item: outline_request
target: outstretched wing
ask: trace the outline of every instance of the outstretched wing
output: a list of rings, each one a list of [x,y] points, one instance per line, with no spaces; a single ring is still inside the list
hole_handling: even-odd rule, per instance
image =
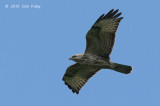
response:
[[[63,80],[65,83],[72,91],[74,93],[76,92],[78,94],[80,89],[81,89],[90,78],[100,70],[100,68],[96,68],[86,65],[82,65],[78,63],[77,63],[73,65],[71,65],[71,66],[67,68],[67,70],[63,77]]]
[[[100,56],[106,58],[108,58],[112,51],[115,39],[115,35],[119,24],[122,18],[123,20],[123,17],[118,17],[122,14],[120,13],[117,14],[118,10],[118,8],[115,12],[113,9],[110,11],[105,15],[104,14],[99,17],[98,19],[91,28],[88,32],[86,36],[87,45],[86,46],[85,54],[91,54]]]

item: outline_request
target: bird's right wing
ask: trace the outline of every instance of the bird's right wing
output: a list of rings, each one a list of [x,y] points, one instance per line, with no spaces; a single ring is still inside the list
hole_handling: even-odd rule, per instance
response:
[[[122,18],[123,20],[123,17],[118,17],[122,14],[120,13],[117,14],[118,10],[114,11],[113,9],[110,11],[105,15],[104,14],[99,17],[98,19],[91,28],[88,32],[86,36],[87,45],[86,46],[85,54],[91,54],[100,56],[105,58],[109,57],[109,56],[112,51],[115,39],[115,35],[119,24]]]
[[[65,83],[72,91],[74,93],[76,92],[78,94],[80,89],[84,86],[87,81],[100,70],[100,68],[96,68],[91,66],[86,65],[82,65],[78,63],[77,63],[73,65],[71,65],[71,66],[67,68],[67,70],[63,77],[63,80]]]

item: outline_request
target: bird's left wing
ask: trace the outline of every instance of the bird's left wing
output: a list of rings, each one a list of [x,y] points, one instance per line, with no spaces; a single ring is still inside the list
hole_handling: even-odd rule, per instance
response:
[[[65,83],[72,91],[74,93],[76,92],[78,94],[80,89],[84,86],[87,81],[101,69],[99,68],[97,68],[86,65],[82,65],[82,64],[77,63],[73,65],[71,65],[71,66],[67,68],[66,72],[63,77],[63,80]]]
[[[86,36],[87,45],[86,46],[85,54],[91,54],[100,56],[105,58],[109,57],[110,54],[113,48],[115,37],[116,32],[119,24],[120,22],[123,18],[124,17],[118,17],[122,14],[120,13],[117,14],[118,10],[116,10],[114,11],[113,9],[110,11],[105,15],[104,14],[99,17],[98,19],[91,28],[88,32]]]

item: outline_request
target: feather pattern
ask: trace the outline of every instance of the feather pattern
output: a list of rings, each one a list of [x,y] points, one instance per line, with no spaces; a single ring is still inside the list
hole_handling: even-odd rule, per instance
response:
[[[73,93],[77,93],[78,94],[80,89],[85,85],[87,81],[101,69],[110,69],[126,74],[130,73],[132,71],[132,67],[130,66],[120,64],[116,63],[110,61],[110,57],[109,57],[112,51],[114,45],[116,32],[120,22],[123,18],[124,17],[118,17],[123,13],[118,13],[119,10],[118,9],[114,11],[114,9],[113,9],[106,14],[107,15],[102,14],[96,21],[88,32],[86,36],[86,41],[87,41],[85,53],[84,54],[76,55],[73,59],[73,55],[72,58],[72,60],[76,61],[78,63],[71,65],[71,66],[67,68],[66,72],[64,75],[62,80],[64,81],[67,86],[71,89]]]
[[[85,54],[91,54],[99,56],[106,58],[108,58],[112,51],[115,39],[115,35],[119,24],[122,18],[123,20],[123,17],[118,18],[121,14],[122,13],[118,13],[117,15],[118,9],[114,11],[113,9],[110,11],[105,15],[104,14],[100,16],[93,26],[92,27],[88,32],[86,36],[87,45],[86,46]]]
[[[63,78],[63,79],[65,82],[65,83],[72,91],[74,93],[76,92],[78,94],[80,89],[81,89],[90,78],[100,70],[100,68],[96,68],[91,66],[86,65],[82,65],[78,63],[77,63],[73,65],[72,65],[69,67],[68,68]]]

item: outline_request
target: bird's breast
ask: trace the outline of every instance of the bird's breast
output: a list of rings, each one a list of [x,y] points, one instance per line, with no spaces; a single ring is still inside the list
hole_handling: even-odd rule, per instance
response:
[[[85,57],[83,61],[83,64],[91,65],[95,65],[99,66],[104,65],[109,65],[109,63],[106,58],[106,60],[104,59],[102,59],[96,56],[87,56],[89,57]]]

